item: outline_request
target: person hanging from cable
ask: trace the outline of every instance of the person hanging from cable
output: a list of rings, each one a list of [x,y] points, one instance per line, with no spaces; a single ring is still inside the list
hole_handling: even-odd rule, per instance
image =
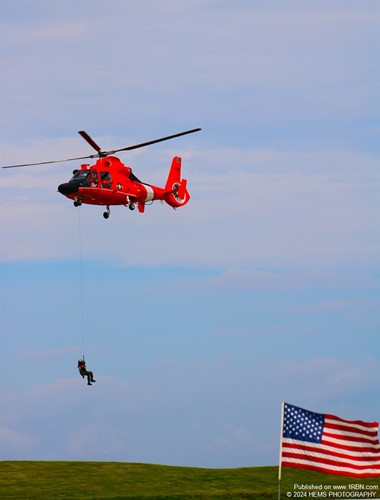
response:
[[[93,372],[88,370],[87,371],[85,360],[83,355],[83,359],[78,360],[78,368],[79,372],[82,377],[83,378],[87,376],[87,385],[92,385],[92,382],[96,382],[95,378],[94,380]]]

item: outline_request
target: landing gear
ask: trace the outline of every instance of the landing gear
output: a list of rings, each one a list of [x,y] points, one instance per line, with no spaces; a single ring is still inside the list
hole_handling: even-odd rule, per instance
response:
[[[78,207],[82,205],[82,201],[80,200],[75,200],[73,203],[75,207]]]
[[[108,209],[103,213],[103,217],[106,219],[108,219],[110,215],[110,210],[109,206],[105,207]]]
[[[126,197],[126,202],[125,206],[128,206],[130,210],[134,211],[135,207],[134,203],[131,202],[129,196]]]

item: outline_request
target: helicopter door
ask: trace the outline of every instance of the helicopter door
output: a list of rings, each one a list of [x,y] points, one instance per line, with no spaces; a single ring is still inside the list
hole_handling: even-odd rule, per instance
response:
[[[91,176],[90,183],[91,187],[97,187],[98,185],[99,179],[98,172],[95,170],[91,170]]]

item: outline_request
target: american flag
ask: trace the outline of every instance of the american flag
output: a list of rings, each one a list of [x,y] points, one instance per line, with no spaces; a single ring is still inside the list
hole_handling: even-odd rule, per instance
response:
[[[378,422],[351,421],[340,418],[330,414],[320,414],[285,403],[281,445],[281,465],[289,467],[313,470],[332,474],[357,477],[377,477],[380,473],[380,448],[378,436]]]

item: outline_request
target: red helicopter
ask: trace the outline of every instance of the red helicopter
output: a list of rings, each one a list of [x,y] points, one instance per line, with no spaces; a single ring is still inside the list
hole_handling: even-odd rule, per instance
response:
[[[134,175],[131,168],[123,164],[114,154],[121,151],[128,151],[202,130],[198,128],[183,132],[131,146],[109,151],[103,151],[85,131],[78,132],[98,153],[82,157],[34,163],[5,166],[1,168],[12,168],[55,163],[77,160],[99,158],[94,165],[82,164],[80,168],[73,171],[73,175],[70,181],[59,185],[58,190],[61,194],[72,200],[76,208],[84,203],[88,204],[106,206],[106,211],[102,214],[105,219],[109,218],[111,205],[119,205],[128,206],[130,210],[134,210],[137,203],[138,211],[144,213],[146,203],[156,200],[163,200],[175,209],[186,204],[191,197],[187,189],[187,179],[181,179],[181,158],[177,156],[173,158],[165,186],[161,188],[141,181]]]

